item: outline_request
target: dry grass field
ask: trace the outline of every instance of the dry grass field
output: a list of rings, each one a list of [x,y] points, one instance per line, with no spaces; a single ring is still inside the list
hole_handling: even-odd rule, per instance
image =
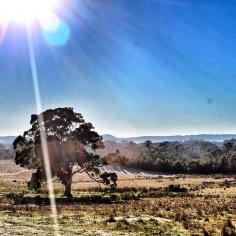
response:
[[[75,177],[73,187],[74,198],[69,202],[63,195],[63,186],[59,183],[54,183],[58,212],[58,219],[61,235],[228,235],[232,235],[236,213],[236,181],[234,177],[211,176],[186,176],[182,175],[172,176],[156,176],[139,174],[132,175],[121,173],[119,177],[117,193],[110,193],[104,188],[100,189],[98,185],[90,180],[86,175],[79,175]],[[26,182],[30,179],[31,173],[17,166],[11,161],[0,161],[0,235],[53,235],[53,224],[48,203],[46,184],[39,193],[35,193],[28,191]]]

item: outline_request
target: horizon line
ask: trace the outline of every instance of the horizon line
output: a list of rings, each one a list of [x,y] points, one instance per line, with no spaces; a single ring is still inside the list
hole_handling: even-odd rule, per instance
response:
[[[192,136],[209,135],[236,135],[236,133],[205,133],[189,134],[172,134],[168,135],[170,134],[164,135],[145,135],[129,136],[117,136],[112,134],[106,133],[101,135],[102,136],[108,135],[112,136],[116,138],[130,138],[147,137],[168,137],[181,136],[185,137],[183,136]]]
[[[201,133],[185,134],[169,134],[163,135],[165,134],[157,135],[144,135],[128,136],[121,136],[108,133],[105,133],[100,136],[104,136],[107,135],[112,136],[116,138],[130,138],[147,137],[165,137],[182,136],[192,136],[209,135],[236,135],[236,133]],[[13,135],[0,135],[0,137],[16,137],[20,135],[16,135],[12,134]]]

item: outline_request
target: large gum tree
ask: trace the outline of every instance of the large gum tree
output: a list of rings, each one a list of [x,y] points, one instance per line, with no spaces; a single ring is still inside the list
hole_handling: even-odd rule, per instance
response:
[[[45,171],[41,144],[40,129],[44,129],[46,134],[47,142],[49,153],[49,159],[52,175],[54,177],[60,181],[65,187],[64,195],[68,197],[72,197],[71,188],[73,176],[77,173],[85,172],[95,181],[103,183],[112,187],[116,187],[116,183],[117,177],[115,173],[101,173],[101,168],[105,163],[101,160],[100,156],[96,154],[96,150],[104,147],[102,137],[92,129],[94,129],[91,123],[87,123],[80,113],[74,112],[73,108],[63,108],[49,109],[38,115],[32,115],[30,123],[31,127],[29,130],[25,131],[23,135],[17,137],[14,141],[13,145],[15,152],[15,160],[16,164],[29,169],[35,169],[36,171],[32,176],[30,184],[39,188],[41,185],[41,181],[45,180]],[[43,117],[43,124],[40,128],[39,116]]]

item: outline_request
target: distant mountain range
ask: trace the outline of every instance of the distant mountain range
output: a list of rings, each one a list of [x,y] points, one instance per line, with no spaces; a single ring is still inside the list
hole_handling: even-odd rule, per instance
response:
[[[105,141],[114,141],[118,142],[127,141],[132,141],[138,143],[144,142],[148,140],[150,140],[153,142],[173,141],[201,141],[219,142],[223,142],[225,140],[236,139],[236,134],[209,134],[189,135],[183,135],[163,136],[140,136],[136,137],[120,138],[113,136],[109,134],[106,134],[102,136]]]
[[[16,137],[14,136],[0,136],[0,143],[3,144],[8,145],[12,143],[13,143],[13,142]]]
[[[198,141],[198,140],[214,142],[223,142],[224,140],[235,139],[236,139],[236,134],[209,134],[189,135],[183,135],[163,136],[148,136],[128,137],[124,138],[116,137],[112,135],[108,134],[104,134],[103,137],[104,141],[117,141],[115,142],[132,141],[138,143],[145,142],[143,141],[151,140],[152,142],[173,141]],[[12,143],[16,137],[14,136],[0,136],[0,143],[3,144],[8,145]]]

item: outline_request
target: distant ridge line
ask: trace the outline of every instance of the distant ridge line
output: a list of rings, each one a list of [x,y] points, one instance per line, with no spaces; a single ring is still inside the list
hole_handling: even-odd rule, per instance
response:
[[[103,137],[104,141],[117,141],[115,142],[129,141],[138,142],[138,143],[150,140],[153,142],[172,141],[202,141],[219,142],[223,142],[224,140],[235,139],[236,139],[236,134],[206,134],[186,135],[177,135],[157,136],[146,136],[128,137],[122,138],[113,136],[113,135],[108,134],[104,134]]]
[[[236,139],[236,134],[206,134],[186,135],[168,135],[164,136],[160,135],[158,136],[152,135],[148,136],[148,135],[144,136],[130,137],[117,137],[110,134],[106,134],[102,135],[104,141],[114,141],[118,142],[127,141],[131,141],[139,143],[144,142],[148,140],[150,140],[153,142],[174,141],[203,141],[218,142],[222,142],[225,140]],[[8,144],[6,145],[12,144],[12,143],[16,137],[17,136],[0,136],[0,143],[3,144]]]

